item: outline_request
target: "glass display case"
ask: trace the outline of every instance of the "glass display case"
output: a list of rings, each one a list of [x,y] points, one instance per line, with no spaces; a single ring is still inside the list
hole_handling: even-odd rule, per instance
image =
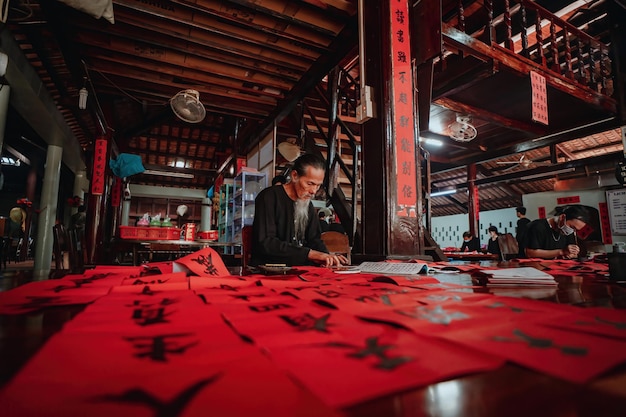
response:
[[[218,239],[221,242],[230,242],[232,239],[232,206],[233,200],[232,198],[234,186],[231,179],[229,184],[225,179],[225,183],[220,186],[219,193],[219,202],[217,218],[217,223],[219,236]]]
[[[232,216],[233,222],[233,233],[232,242],[241,242],[241,231],[244,226],[252,225],[254,218],[254,202],[259,192],[267,186],[267,181],[266,174],[255,171],[251,172],[243,171],[234,178],[233,205],[233,212]]]

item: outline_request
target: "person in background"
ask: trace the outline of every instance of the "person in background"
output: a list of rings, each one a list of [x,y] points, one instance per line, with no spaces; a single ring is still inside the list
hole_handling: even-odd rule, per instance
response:
[[[318,213],[321,231],[323,233],[327,231],[329,231],[329,225],[326,219],[326,214],[323,210],[319,210]]]
[[[285,184],[266,188],[259,193],[255,201],[255,213],[252,234],[252,245],[250,265],[269,264],[301,265],[318,264],[328,266],[346,264],[349,262],[344,255],[330,254],[321,238],[319,218],[311,201],[323,183],[326,165],[324,159],[312,154],[305,154],[297,158],[290,173],[292,179]]]
[[[24,233],[23,224],[26,213],[21,207],[17,206],[11,209],[9,213],[9,223],[7,229],[8,229],[7,233],[10,238],[18,238],[22,237]]]
[[[472,252],[480,250],[480,243],[479,239],[474,236],[468,231],[463,233],[463,243],[460,249],[461,252]]]
[[[84,230],[86,222],[86,209],[84,205],[80,205],[78,208],[77,213],[71,216],[70,223],[70,227],[78,231]]]
[[[526,258],[525,250],[525,246],[527,227],[531,220],[526,217],[526,208],[522,206],[516,208],[516,216],[518,217],[516,231],[516,238],[518,245],[519,250],[518,253],[518,258]]]
[[[547,259],[553,259],[558,257],[571,258],[577,258],[580,251],[577,240],[576,231],[583,229],[587,224],[589,220],[587,210],[583,207],[579,205],[569,205],[571,206],[557,207],[554,209],[555,216],[545,219],[538,219],[530,222],[527,227],[526,244],[526,256]]]
[[[499,245],[498,240],[499,233],[497,227],[493,226],[488,227],[488,232],[490,236],[490,237],[488,241],[487,250],[488,253],[500,255],[501,253]]]

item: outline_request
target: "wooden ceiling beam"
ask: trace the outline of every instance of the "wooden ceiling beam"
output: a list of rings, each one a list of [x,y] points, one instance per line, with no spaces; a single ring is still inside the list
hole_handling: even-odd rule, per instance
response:
[[[256,2],[231,0],[223,1],[204,1],[200,6],[197,1],[170,0],[175,3],[184,5],[220,20],[225,20],[235,25],[244,23],[246,27],[252,27],[261,32],[268,35],[284,37],[294,42],[309,43],[323,45],[327,45],[330,41],[342,28],[342,22],[325,13],[306,5],[290,1]],[[294,27],[293,31],[301,35],[292,35],[276,28],[280,27],[284,28],[288,26]],[[315,43],[312,39],[320,39]]]
[[[164,72],[180,78],[197,81],[198,78],[208,83],[213,81],[218,87],[221,79],[228,81],[236,80],[240,82],[229,86],[231,88],[243,88],[242,82],[263,87],[270,87],[280,92],[293,88],[294,82],[277,76],[270,76],[258,73],[252,73],[245,69],[236,70],[234,67],[230,73],[227,65],[198,60],[194,61],[182,54],[176,54],[170,51],[160,50],[159,52],[168,56],[164,58],[158,54],[144,53],[136,54],[137,45],[130,42],[122,42],[109,45],[105,48],[99,48],[95,51],[91,48],[83,48],[83,55],[92,56],[96,59],[121,61],[140,68],[151,67],[151,72],[159,73]],[[120,66],[116,69],[121,75],[125,74],[126,68]],[[105,55],[101,57],[103,51]]]
[[[532,133],[538,135],[543,135],[547,133],[547,129],[535,124],[525,123],[521,121],[508,118],[486,110],[470,105],[455,101],[449,98],[440,98],[434,101],[434,104],[439,105],[455,112],[463,114],[468,114],[481,120],[510,128],[515,130]]]
[[[528,151],[579,138],[619,127],[619,121],[614,117],[610,117],[605,119],[579,126],[565,131],[547,135],[520,143],[516,143],[513,139],[509,142],[503,139],[504,143],[511,143],[511,145],[494,150],[487,150],[479,154],[469,155],[460,158],[451,163],[442,163],[432,166],[432,173],[443,172],[455,169],[460,165],[466,165],[472,163],[480,163],[500,158],[508,155],[522,153]]]
[[[269,105],[262,107],[258,105],[254,108],[249,101],[241,100],[237,95],[227,96],[215,95],[200,89],[200,100],[208,111],[220,114],[242,115],[256,119],[261,118],[269,113],[273,107]],[[121,87],[126,93],[130,94],[137,99],[145,99],[151,102],[161,103],[166,104],[177,92],[193,87],[186,85],[172,86],[168,86],[169,90],[164,90],[164,85],[158,83],[158,79],[154,78],[151,79],[141,78],[137,75],[133,77],[130,73],[127,77],[134,80],[133,87],[128,84]],[[104,88],[108,91],[119,95],[119,91],[110,86],[110,80],[97,82],[98,90],[102,93]],[[119,87],[122,82],[113,81]]]
[[[269,35],[262,30],[248,28],[256,26],[251,22],[240,22],[236,32],[233,26],[206,13],[200,14],[194,10],[179,8],[171,10],[164,10],[157,5],[153,6],[151,2],[139,2],[124,0],[116,0],[116,7],[130,9],[140,13],[147,22],[154,17],[177,22],[183,22],[186,29],[183,33],[189,34],[189,29],[191,28],[231,38],[240,42],[244,42],[264,48],[304,56],[308,56],[313,59],[322,54],[328,52],[327,48],[319,44],[315,44],[303,38],[301,42],[296,42],[288,36],[281,33],[277,35],[273,34]],[[258,39],[268,39],[265,42]]]
[[[204,75],[199,72],[189,72],[181,73],[175,66],[159,65],[164,71],[154,72],[154,62],[133,59],[129,56],[116,56],[103,59],[91,59],[89,66],[93,72],[119,77],[115,84],[125,86],[129,83],[124,83],[125,78],[152,82],[158,86],[157,91],[162,91],[165,83],[177,91],[186,88],[193,88],[204,93],[232,97],[234,91],[245,95],[246,101],[274,107],[277,100],[282,98],[282,94],[269,94],[257,89],[247,87],[230,82],[226,79],[221,79]],[[183,82],[184,77],[199,82],[193,85]],[[105,83],[113,84],[112,80],[103,79]],[[135,82],[130,83],[133,87]]]
[[[164,59],[171,61],[176,57],[176,53],[180,56],[179,61],[184,60],[186,67],[193,69],[193,62],[205,62],[223,66],[227,65],[237,69],[241,72],[261,73],[269,77],[280,77],[292,83],[296,81],[301,73],[306,70],[306,62],[299,66],[288,67],[277,62],[265,63],[258,59],[244,57],[232,52],[228,53],[220,51],[215,52],[203,45],[195,44],[193,39],[180,39],[152,33],[144,33],[146,30],[129,29],[123,30],[128,25],[120,24],[122,29],[117,30],[114,34],[96,31],[85,24],[76,35],[76,40],[82,44],[95,46],[114,52],[124,52],[129,53],[136,57],[141,56],[148,58],[157,58],[161,61],[168,62]],[[297,57],[289,56],[290,62],[298,62]],[[195,68],[195,70],[202,70],[202,68]],[[181,65],[178,61],[175,65]],[[229,74],[221,74],[225,76]]]
[[[255,61],[285,69],[286,73],[292,71],[297,72],[304,71],[316,58],[291,53],[290,51],[274,50],[259,55],[259,45],[241,42],[236,38],[215,34],[210,31],[199,30],[190,32],[189,28],[184,22],[173,20],[159,21],[157,25],[146,19],[144,15],[137,13],[130,13],[123,8],[115,12],[121,22],[116,24],[116,32],[132,39],[135,33],[144,38],[150,39],[150,35],[157,36],[163,42],[168,43],[172,42],[188,45],[189,50],[201,56],[205,54],[209,56],[227,56],[223,59],[241,59]],[[83,30],[90,31],[97,29],[105,33],[107,28],[96,28],[84,21],[78,21],[73,24],[79,25]]]

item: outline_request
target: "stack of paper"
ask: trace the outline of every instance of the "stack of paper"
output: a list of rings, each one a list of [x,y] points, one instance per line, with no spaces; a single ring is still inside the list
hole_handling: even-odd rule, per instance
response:
[[[425,263],[403,262],[386,262],[363,262],[358,267],[359,271],[363,273],[378,273],[404,275],[411,275],[428,272],[428,267]]]
[[[556,286],[558,284],[552,275],[532,267],[523,267],[519,268],[495,269],[480,271],[489,276],[487,277],[487,285],[493,285],[510,286],[514,285],[529,286]]]

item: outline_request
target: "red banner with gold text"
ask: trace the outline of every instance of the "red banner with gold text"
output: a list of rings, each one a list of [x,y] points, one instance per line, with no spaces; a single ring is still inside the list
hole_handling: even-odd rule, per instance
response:
[[[408,2],[404,0],[390,3],[390,12],[392,79],[392,90],[394,135],[393,139],[395,146],[397,185],[397,202],[401,209],[398,215],[416,217],[416,179],[413,98],[410,42],[409,31],[409,17]]]
[[[106,164],[107,142],[105,139],[97,139],[95,143],[94,152],[94,161],[92,183],[92,195],[102,195],[104,192]]]

